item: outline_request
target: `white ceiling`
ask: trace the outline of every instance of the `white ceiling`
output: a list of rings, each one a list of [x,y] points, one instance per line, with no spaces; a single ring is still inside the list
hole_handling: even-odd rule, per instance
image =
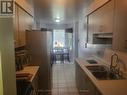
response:
[[[35,18],[44,23],[56,23],[55,20],[55,19],[60,18],[62,24],[63,23],[69,23],[78,19],[78,18],[90,3],[90,2],[94,0],[34,0],[35,8]]]

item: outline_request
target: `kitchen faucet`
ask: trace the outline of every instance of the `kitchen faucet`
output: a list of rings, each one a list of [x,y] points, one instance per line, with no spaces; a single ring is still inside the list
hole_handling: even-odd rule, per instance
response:
[[[109,73],[112,74],[118,75],[119,79],[121,77],[123,77],[123,75],[121,71],[120,70],[120,65],[117,63],[119,62],[119,58],[117,54],[115,52],[111,57],[110,71]],[[115,66],[114,63],[114,58],[116,58],[115,61]]]
[[[119,63],[119,58],[117,54],[115,53],[111,56],[111,60],[110,69],[108,75],[109,76],[110,75],[111,77],[113,73],[114,74],[116,75],[118,79],[122,79],[123,78],[124,80],[123,73],[124,72],[120,71],[120,63],[119,65],[120,61]],[[115,57],[115,61],[114,59]]]
[[[113,68],[115,69],[117,66],[117,64],[119,60],[118,56],[115,52],[111,57],[111,62],[110,67],[110,71],[114,69]],[[115,65],[116,66],[113,65],[114,61],[114,59],[116,56]]]

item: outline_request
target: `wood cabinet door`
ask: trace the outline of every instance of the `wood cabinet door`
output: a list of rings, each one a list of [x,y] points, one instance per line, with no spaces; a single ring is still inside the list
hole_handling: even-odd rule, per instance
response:
[[[125,51],[127,51],[127,36],[126,38],[127,34],[127,18],[126,20],[127,16],[127,0],[116,0],[115,3],[116,1],[115,5],[116,3],[115,7],[116,5],[115,10],[115,30],[113,38],[113,49]]]
[[[92,82],[86,74],[83,69],[79,66],[77,62],[76,63],[76,83],[79,93],[79,95],[101,95],[101,93],[100,93]]]
[[[87,88],[87,84],[86,77],[84,72],[78,64],[77,62],[76,65],[76,84],[80,95],[83,95],[87,93],[86,90],[89,90]]]
[[[15,4],[15,8],[14,21],[14,40],[15,48],[21,47],[26,45],[26,30],[30,30],[32,27],[34,23],[34,20],[32,16],[28,14],[25,10],[20,7],[19,5]]]
[[[26,22],[25,26],[26,25],[25,27],[27,31],[28,30],[32,29],[32,28],[34,24],[34,20],[32,16],[27,13],[26,14],[25,16]]]
[[[19,21],[19,44],[20,48],[21,46],[25,46],[26,44],[26,20],[27,20],[26,16],[26,12],[19,7],[18,6],[18,11],[19,15],[18,13]]]
[[[94,26],[94,32],[96,33],[101,32],[103,32],[106,33],[104,32],[108,33],[106,32],[111,33],[113,32],[114,17],[113,19],[114,15],[114,9],[113,11],[114,7],[114,0],[109,1],[107,4],[106,4],[93,13],[93,15],[94,19],[93,17],[94,22],[93,20]]]
[[[14,20],[14,42],[15,48],[19,47],[19,39],[18,34],[19,36],[18,25],[19,25],[18,22],[18,7],[19,6],[15,5],[15,9]]]

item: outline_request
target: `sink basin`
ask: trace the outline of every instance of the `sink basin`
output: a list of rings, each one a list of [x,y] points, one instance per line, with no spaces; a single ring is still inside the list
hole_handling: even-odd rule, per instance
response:
[[[98,79],[102,79],[106,78],[108,73],[106,68],[102,66],[87,66],[87,69]]]
[[[110,68],[100,65],[98,66],[89,66],[85,67],[94,75],[94,77],[100,80],[115,80],[124,79],[124,78],[119,76],[116,74],[111,72],[110,74],[109,69]]]
[[[102,72],[107,71],[108,68],[104,66],[100,65],[98,66],[87,66],[87,69],[91,71],[92,72],[100,72],[101,71]]]
[[[97,61],[90,59],[92,60],[85,60],[90,64],[97,64]]]

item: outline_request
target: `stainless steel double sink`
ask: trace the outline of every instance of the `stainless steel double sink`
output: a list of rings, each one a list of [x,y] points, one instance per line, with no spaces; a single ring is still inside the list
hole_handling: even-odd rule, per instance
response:
[[[124,78],[123,77],[116,74],[117,73],[110,72],[109,68],[103,65],[94,65],[90,66],[86,66],[87,69],[93,74],[96,79],[101,80],[117,80],[126,79]]]

